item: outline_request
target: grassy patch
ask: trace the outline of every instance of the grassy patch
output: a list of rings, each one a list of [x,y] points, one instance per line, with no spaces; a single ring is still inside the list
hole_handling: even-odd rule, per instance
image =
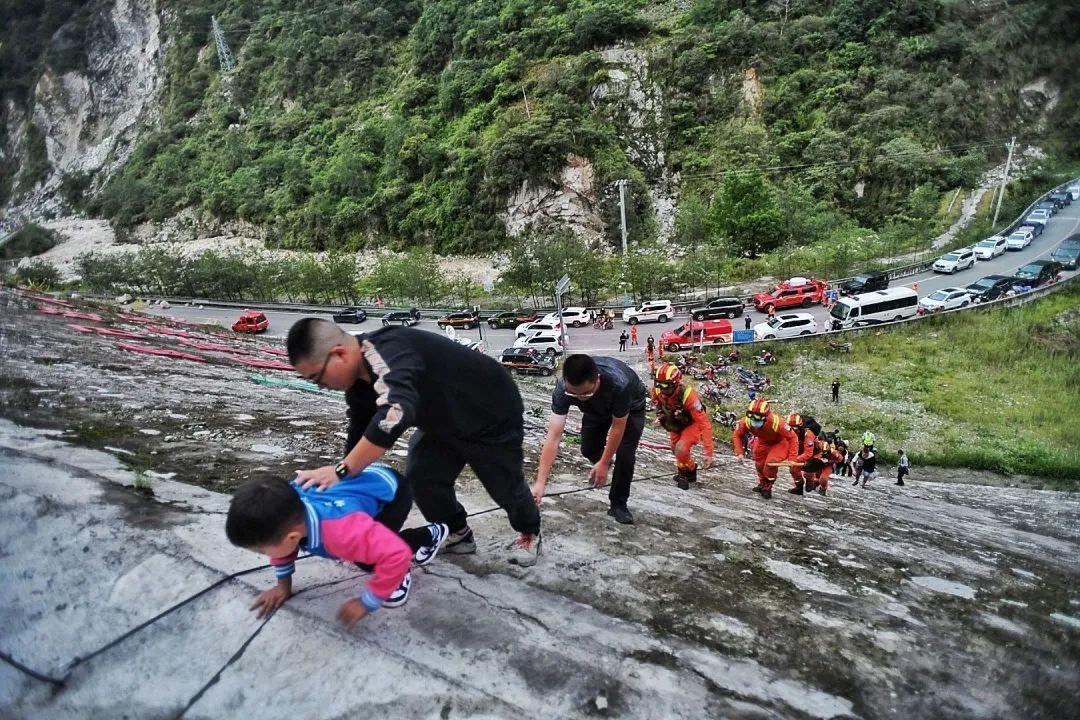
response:
[[[776,399],[814,415],[828,428],[839,425],[849,437],[868,429],[875,432],[886,459],[893,460],[898,447],[907,448],[913,463],[1038,475],[1054,480],[1059,487],[1080,488],[1080,431],[1074,419],[1080,409],[1080,288],[1069,288],[1024,307],[930,319],[896,331],[857,338],[852,354],[836,354],[822,341],[778,348]],[[841,404],[830,403],[827,388],[834,376],[842,378]]]

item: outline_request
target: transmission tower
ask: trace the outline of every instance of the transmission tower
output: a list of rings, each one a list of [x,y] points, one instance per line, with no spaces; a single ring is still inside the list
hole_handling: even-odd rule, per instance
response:
[[[228,73],[234,69],[235,63],[231,52],[225,39],[222,29],[215,16],[212,16],[212,31],[216,44],[219,61],[223,73]]]

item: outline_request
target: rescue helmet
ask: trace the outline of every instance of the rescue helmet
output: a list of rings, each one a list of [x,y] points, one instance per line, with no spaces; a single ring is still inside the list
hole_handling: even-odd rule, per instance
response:
[[[747,417],[753,419],[762,420],[770,413],[770,401],[766,398],[756,398],[750,402],[746,412]]]
[[[792,413],[787,417],[786,422],[790,428],[797,428],[802,427],[804,423],[803,419],[800,414],[796,413]]]
[[[658,367],[655,373],[654,378],[655,385],[662,391],[672,389],[680,383],[682,379],[682,372],[674,363],[665,362]]]

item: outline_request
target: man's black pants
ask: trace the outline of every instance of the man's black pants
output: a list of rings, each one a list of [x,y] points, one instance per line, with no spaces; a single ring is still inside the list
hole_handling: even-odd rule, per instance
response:
[[[507,514],[511,527],[518,532],[534,535],[540,533],[540,513],[524,477],[522,444],[524,431],[514,432],[498,443],[486,444],[441,437],[417,429],[410,440],[406,468],[406,475],[415,495],[416,504],[428,522],[446,523],[453,533],[467,526],[467,513],[456,497],[455,481],[467,463],[490,496]]]
[[[645,412],[642,410],[628,414],[626,427],[622,440],[616,451],[613,466],[609,498],[611,505],[625,507],[628,500],[636,462],[636,452],[645,426]],[[595,464],[602,456],[612,421],[610,417],[603,419],[587,414],[583,416],[581,435],[581,454]]]

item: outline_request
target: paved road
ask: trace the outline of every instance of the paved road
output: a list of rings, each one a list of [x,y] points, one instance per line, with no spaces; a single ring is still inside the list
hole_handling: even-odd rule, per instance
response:
[[[1034,260],[1047,258],[1063,239],[1080,230],[1080,202],[1074,202],[1053,217],[1043,235],[1037,238],[1023,251],[1008,252],[990,261],[978,261],[973,268],[950,275],[926,272],[891,283],[891,287],[910,286],[917,282],[920,296],[925,296],[938,289],[953,286],[963,287],[986,275],[996,274],[1010,275],[1018,268]],[[600,331],[591,327],[569,328],[569,351],[616,353],[621,329],[630,329],[619,319],[612,331]],[[175,306],[166,310],[149,309],[154,313],[192,321],[216,321],[228,327],[240,313],[236,309]],[[513,346],[514,330],[492,330],[485,325],[481,330],[458,331],[459,335],[485,341],[489,354],[497,355],[502,349]],[[652,335],[658,339],[665,330],[675,329],[689,318],[684,311],[673,320],[663,324],[650,323],[638,325],[640,348],[629,348],[635,352],[643,352],[646,337]],[[266,312],[270,322],[269,335],[284,337],[293,323],[306,314],[286,312]],[[342,326],[349,330],[371,330],[380,326],[379,318],[372,318],[361,324]],[[822,306],[814,306],[809,310],[821,326],[828,314]],[[423,320],[418,327],[442,333],[433,320]],[[755,324],[766,319],[762,313],[750,310],[751,319]],[[742,317],[733,321],[737,330],[743,327]]]

